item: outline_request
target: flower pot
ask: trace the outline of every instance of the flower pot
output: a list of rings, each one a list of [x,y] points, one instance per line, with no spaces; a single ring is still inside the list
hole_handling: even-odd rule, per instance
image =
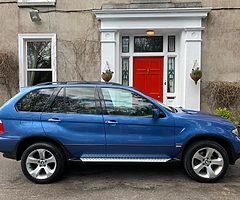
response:
[[[193,80],[194,80],[196,86],[197,84],[197,83],[202,77],[202,72],[200,71],[195,71],[197,72],[193,71],[190,75]]]
[[[104,73],[103,71],[102,75],[102,79],[106,82],[109,82],[112,78],[112,73]]]

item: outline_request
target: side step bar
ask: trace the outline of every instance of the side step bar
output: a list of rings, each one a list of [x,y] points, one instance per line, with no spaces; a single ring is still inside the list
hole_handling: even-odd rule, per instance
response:
[[[79,159],[83,162],[138,162],[155,163],[164,163],[169,161],[172,159],[157,158],[151,159],[153,158],[148,159],[144,158],[145,159],[137,158],[81,158]]]

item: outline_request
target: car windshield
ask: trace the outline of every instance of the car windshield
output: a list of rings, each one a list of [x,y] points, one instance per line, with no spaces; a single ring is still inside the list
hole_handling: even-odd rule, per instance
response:
[[[170,112],[175,113],[177,112],[177,109],[173,107],[169,106],[166,105],[159,101],[154,99],[155,101],[163,107]]]

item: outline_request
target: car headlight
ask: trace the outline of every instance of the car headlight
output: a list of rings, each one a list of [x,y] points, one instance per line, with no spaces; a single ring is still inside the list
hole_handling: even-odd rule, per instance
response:
[[[239,136],[239,133],[237,128],[236,127],[233,131],[232,129],[232,133],[238,136]]]

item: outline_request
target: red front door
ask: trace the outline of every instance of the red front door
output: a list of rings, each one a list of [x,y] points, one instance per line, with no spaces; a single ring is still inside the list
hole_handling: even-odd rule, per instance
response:
[[[134,71],[133,74],[133,87],[134,87],[142,92],[147,95],[153,97],[153,98],[162,102],[163,100],[163,75],[164,61],[164,57],[134,57],[133,64]]]

